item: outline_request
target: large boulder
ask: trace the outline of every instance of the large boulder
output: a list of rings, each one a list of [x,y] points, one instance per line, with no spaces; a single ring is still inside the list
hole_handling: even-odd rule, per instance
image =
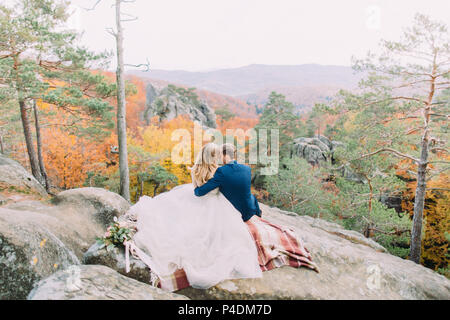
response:
[[[303,238],[305,245],[311,252],[314,260],[321,270],[319,274],[305,268],[284,267],[263,273],[263,277],[259,279],[248,279],[225,281],[218,285],[206,290],[187,288],[177,292],[193,299],[450,299],[450,281],[442,275],[415,263],[386,253],[384,249],[373,241],[366,239],[359,233],[345,230],[338,225],[309,217],[299,216],[273,208],[261,205],[264,218],[275,223],[294,227],[299,236]]]
[[[78,189],[68,190],[60,193],[53,199],[51,203],[45,203],[37,201],[25,201],[9,204],[4,208],[19,211],[24,211],[33,212],[42,216],[42,224],[49,220],[45,217],[53,217],[59,221],[58,225],[47,226],[47,228],[57,235],[76,255],[81,261],[82,255],[86,252],[97,237],[103,235],[108,225],[112,222],[114,217],[121,217],[128,209],[130,205],[126,200],[119,195],[104,189],[98,188],[80,188]]]
[[[82,265],[78,266],[72,266],[65,270],[58,271],[49,277],[40,281],[28,296],[28,300],[187,300],[188,298],[180,295],[166,292],[154,287],[121,275],[108,267],[96,265]]]
[[[119,217],[129,209],[130,205],[124,198],[117,194],[101,188],[81,188],[68,190],[60,193],[53,199],[53,203],[57,205],[59,208],[68,207],[75,208],[78,213],[84,213],[88,218],[89,222],[105,227],[110,224],[114,217]]]
[[[70,227],[53,217],[33,212],[4,209],[0,209],[0,300],[9,299],[24,299],[36,282],[58,270],[81,262],[70,248],[76,246],[77,238],[70,232]]]
[[[49,196],[45,190],[39,182],[17,162],[4,156],[0,153],[0,192],[11,193],[17,193],[29,195],[36,195],[39,197],[44,197]]]
[[[0,208],[0,299],[16,299],[25,298],[29,291],[36,282],[56,271],[69,265],[78,264],[87,250],[97,237],[103,235],[107,225],[111,223],[114,217],[119,217],[128,210],[129,206],[128,202],[118,195],[103,189],[93,188],[84,188],[61,192],[52,203],[35,201],[24,201],[12,203]]]
[[[306,216],[300,216],[261,204],[264,218],[277,224],[291,226],[304,241],[320,270],[319,274],[305,268],[284,267],[263,273],[262,279],[248,279],[225,281],[207,290],[188,288],[176,292],[192,299],[450,299],[450,281],[437,273],[413,262],[388,254],[385,248],[374,241],[366,238],[359,232],[344,229],[341,225]],[[109,252],[94,244],[83,258],[84,263],[95,264],[103,264],[129,277],[148,283],[149,279],[148,270],[144,264],[130,255],[131,269],[129,274],[125,272],[124,250],[118,249]]]
[[[331,161],[333,150],[333,143],[327,138],[323,136],[317,136],[319,137],[308,138],[304,137],[298,138],[294,140],[292,152],[295,156],[303,158],[313,165],[319,165],[320,162]]]

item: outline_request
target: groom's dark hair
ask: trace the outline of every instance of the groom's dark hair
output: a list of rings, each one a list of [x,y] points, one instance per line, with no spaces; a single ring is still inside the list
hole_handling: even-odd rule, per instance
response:
[[[235,159],[236,155],[236,149],[234,145],[230,143],[227,143],[222,145],[222,150],[223,156],[227,156],[228,155],[231,159]]]

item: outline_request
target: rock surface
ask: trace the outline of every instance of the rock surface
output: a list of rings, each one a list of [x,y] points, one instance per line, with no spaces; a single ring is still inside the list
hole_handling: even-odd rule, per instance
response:
[[[293,155],[303,158],[313,165],[318,165],[324,161],[331,161],[332,156],[335,146],[337,147],[337,145],[332,143],[329,139],[323,136],[316,137],[310,138],[303,137],[295,139],[293,145]]]
[[[450,281],[429,269],[386,253],[385,248],[355,231],[347,230],[336,224],[306,216],[300,216],[261,204],[264,218],[281,225],[290,226],[294,228],[312,254],[314,260],[320,268],[319,274],[305,268],[298,269],[285,267],[265,272],[262,279],[249,279],[226,281],[207,290],[188,288],[177,292],[192,299],[450,299]],[[85,263],[106,265],[129,277],[148,283],[149,279],[148,270],[144,264],[130,256],[131,270],[127,275],[125,271],[124,252],[118,249],[108,252],[104,249],[98,250],[98,245],[93,245],[83,259]]]
[[[335,149],[346,146],[341,142],[337,141],[332,141],[324,136],[320,135],[310,138],[302,137],[295,139],[292,148],[292,156],[296,156],[305,159],[310,164],[314,166],[319,166],[321,162],[329,162],[334,163],[335,159]],[[347,180],[359,183],[366,183],[365,178],[355,173],[347,166],[342,166],[340,170],[338,170],[339,174]]]
[[[38,195],[44,197],[49,196],[45,190],[33,176],[22,167],[19,163],[0,154],[0,192],[5,191],[28,194],[33,194]]]
[[[78,258],[69,247],[76,239],[67,226],[54,217],[48,216],[33,212],[4,209],[0,209],[0,300],[13,299],[24,299],[32,288],[34,283],[60,269],[71,265],[80,263]]]
[[[61,192],[52,203],[39,201],[23,201],[0,206],[0,300],[11,299],[24,299],[37,282],[45,278],[30,295],[29,299],[170,299],[177,296],[162,296],[149,285],[149,271],[142,262],[131,257],[131,271],[128,275],[125,271],[124,252],[118,249],[108,252],[95,246],[89,247],[115,217],[119,216],[119,220],[133,220],[132,215],[123,216],[130,205],[118,195],[102,189],[85,188]],[[419,299],[450,299],[450,280],[427,268],[391,255],[380,245],[357,232],[346,230],[336,224],[279,210],[261,204],[264,218],[278,224],[293,227],[304,241],[320,270],[319,274],[305,268],[298,269],[285,267],[265,272],[262,279],[248,279],[225,281],[207,290],[185,289],[178,292],[193,299]],[[80,271],[82,287],[72,283],[67,291],[68,273],[62,272],[69,266],[74,273]],[[84,262],[91,265],[77,267],[82,257]],[[106,266],[97,266],[93,264],[102,264]]]
[[[39,201],[25,201],[9,204],[0,208],[0,299],[24,299],[36,282],[56,271],[69,265],[80,263],[83,255],[94,241],[105,232],[107,225],[113,221],[113,217],[123,215],[129,208],[128,202],[118,195],[103,189],[91,188],[82,188],[63,192],[59,194],[53,204]]]
[[[162,119],[167,120],[173,119],[180,115],[187,115],[191,120],[200,122],[204,127],[215,128],[216,126],[216,119],[214,111],[210,108],[206,102],[199,100],[195,93],[196,92],[189,92],[183,88],[180,88],[170,85],[159,92],[152,86],[150,84],[147,88],[147,96],[146,109],[144,113],[144,117],[148,122],[151,117],[158,116]]]
[[[110,224],[114,217],[118,217],[124,213],[129,209],[130,205],[124,198],[117,194],[101,188],[80,188],[76,189],[68,190],[58,194],[52,201],[59,207],[69,207],[76,208],[78,212],[82,212],[89,216],[89,222],[94,222],[106,228]]]
[[[72,266],[65,270],[58,271],[49,277],[39,282],[28,296],[28,300],[187,300],[186,297],[176,294],[165,292],[159,289],[143,283],[121,275],[108,267],[96,265],[81,266]]]
[[[293,227],[301,237],[312,254],[314,260],[321,270],[318,274],[305,268],[295,269],[288,266],[263,273],[263,279],[248,279],[225,281],[218,285],[207,290],[199,290],[191,288],[184,289],[178,292],[193,299],[450,299],[450,280],[429,269],[410,261],[385,253],[383,248],[374,242],[366,239],[359,233],[346,230],[335,224],[312,218],[299,216],[262,205],[263,217],[275,223]]]

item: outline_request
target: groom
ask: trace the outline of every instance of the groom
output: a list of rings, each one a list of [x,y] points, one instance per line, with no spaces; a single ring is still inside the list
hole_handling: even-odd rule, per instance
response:
[[[249,220],[253,215],[257,215],[261,217],[261,211],[257,200],[251,193],[251,170],[248,166],[237,163],[236,158],[236,150],[233,144],[228,143],[221,146],[224,166],[218,168],[213,177],[208,182],[201,186],[196,188],[194,192],[196,196],[202,196],[219,187],[220,192],[224,195],[241,214],[244,222]]]

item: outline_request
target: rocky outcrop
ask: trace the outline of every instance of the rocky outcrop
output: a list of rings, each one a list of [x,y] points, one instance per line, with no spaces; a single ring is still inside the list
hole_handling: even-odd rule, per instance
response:
[[[47,193],[45,190],[35,178],[22,167],[19,163],[0,154],[0,192],[10,192],[28,194],[37,195],[41,197],[46,197]]]
[[[295,139],[293,145],[292,151],[292,155],[297,156],[303,158],[308,161],[311,165],[318,165],[323,162],[331,161],[334,150],[343,144],[336,142],[332,142],[328,138],[321,136],[309,138],[303,137]]]
[[[128,202],[118,195],[103,189],[93,188],[84,188],[66,191],[58,194],[53,203],[48,203],[36,201],[25,201],[9,204],[0,209],[0,299],[24,299],[35,283],[41,279],[62,268],[79,263],[85,253],[96,238],[104,233],[107,225],[113,221],[113,217],[118,217],[127,211],[129,207]]]
[[[146,108],[144,114],[144,118],[148,124],[150,117],[157,116],[164,120],[170,120],[175,118],[180,115],[187,115],[191,120],[200,122],[204,127],[215,128],[216,126],[216,119],[214,111],[211,109],[205,101],[201,101],[193,90],[177,87],[170,85],[158,92],[153,86],[149,85],[147,88],[147,99]]]
[[[9,299],[24,299],[32,288],[34,283],[60,269],[75,264],[80,264],[79,260],[70,247],[76,246],[77,239],[75,234],[71,232],[70,227],[53,217],[33,212],[4,209],[0,209],[0,300]]]
[[[69,207],[76,208],[79,213],[84,213],[84,215],[88,217],[89,222],[101,225],[103,227],[109,226],[114,217],[118,217],[124,213],[129,209],[130,205],[124,198],[117,194],[101,188],[80,188],[65,191],[58,194],[52,201],[61,208],[64,207]]]
[[[49,277],[40,281],[28,296],[28,300],[187,300],[186,297],[176,294],[166,292],[154,287],[121,275],[113,270],[104,266],[95,265],[81,266],[72,266],[65,270],[58,271]]]
[[[303,137],[295,139],[292,148],[291,155],[305,159],[310,164],[314,166],[319,166],[321,162],[335,163],[335,149],[346,146],[341,142],[337,141],[332,141],[324,136],[320,135],[315,137],[309,138]],[[338,171],[341,176],[347,180],[359,183],[365,183],[366,181],[363,177],[350,170],[348,166],[342,166]]]
[[[168,295],[158,296],[161,292],[149,286],[149,271],[142,262],[130,256],[131,272],[126,274],[123,249],[115,249],[109,252],[94,245],[95,237],[103,234],[106,225],[118,216],[120,221],[128,220],[133,221],[135,217],[124,215],[130,205],[118,195],[102,189],[84,188],[61,192],[53,202],[25,201],[3,205],[0,209],[0,300],[11,299],[24,299],[34,287],[29,299],[170,299],[177,296]],[[183,289],[179,293],[193,299],[255,299],[259,298],[274,299],[450,299],[450,280],[425,267],[389,254],[377,243],[357,232],[346,230],[336,224],[305,216],[300,216],[261,204],[264,218],[277,224],[291,226],[304,241],[320,271],[316,273],[308,269],[285,267],[265,272],[262,278],[225,281],[207,290]],[[70,272],[80,273],[80,282],[71,282]],[[80,261],[90,265],[79,266]]]
[[[265,272],[262,279],[247,279],[227,281],[207,290],[200,290],[189,288],[177,292],[193,299],[354,299],[450,299],[450,281],[446,278],[429,269],[415,263],[386,253],[383,248],[374,242],[364,238],[360,233],[348,231],[338,225],[309,217],[304,217],[262,205],[263,216],[270,221],[288,226],[292,226],[303,239],[315,262],[320,267],[320,274],[304,268],[297,269],[289,267],[285,267]]]
[[[285,267],[262,273],[264,278],[225,281],[207,290],[188,288],[176,292],[192,299],[450,299],[450,281],[444,277],[431,270],[407,260],[388,254],[381,245],[357,232],[345,229],[337,224],[306,216],[300,216],[261,204],[264,218],[281,225],[291,226],[304,241],[320,270],[319,274],[305,268],[298,269]],[[148,270],[144,264],[130,256],[131,272],[126,274],[123,250],[116,249],[110,253],[94,244],[82,260],[86,263],[104,264],[126,276],[148,283]]]

